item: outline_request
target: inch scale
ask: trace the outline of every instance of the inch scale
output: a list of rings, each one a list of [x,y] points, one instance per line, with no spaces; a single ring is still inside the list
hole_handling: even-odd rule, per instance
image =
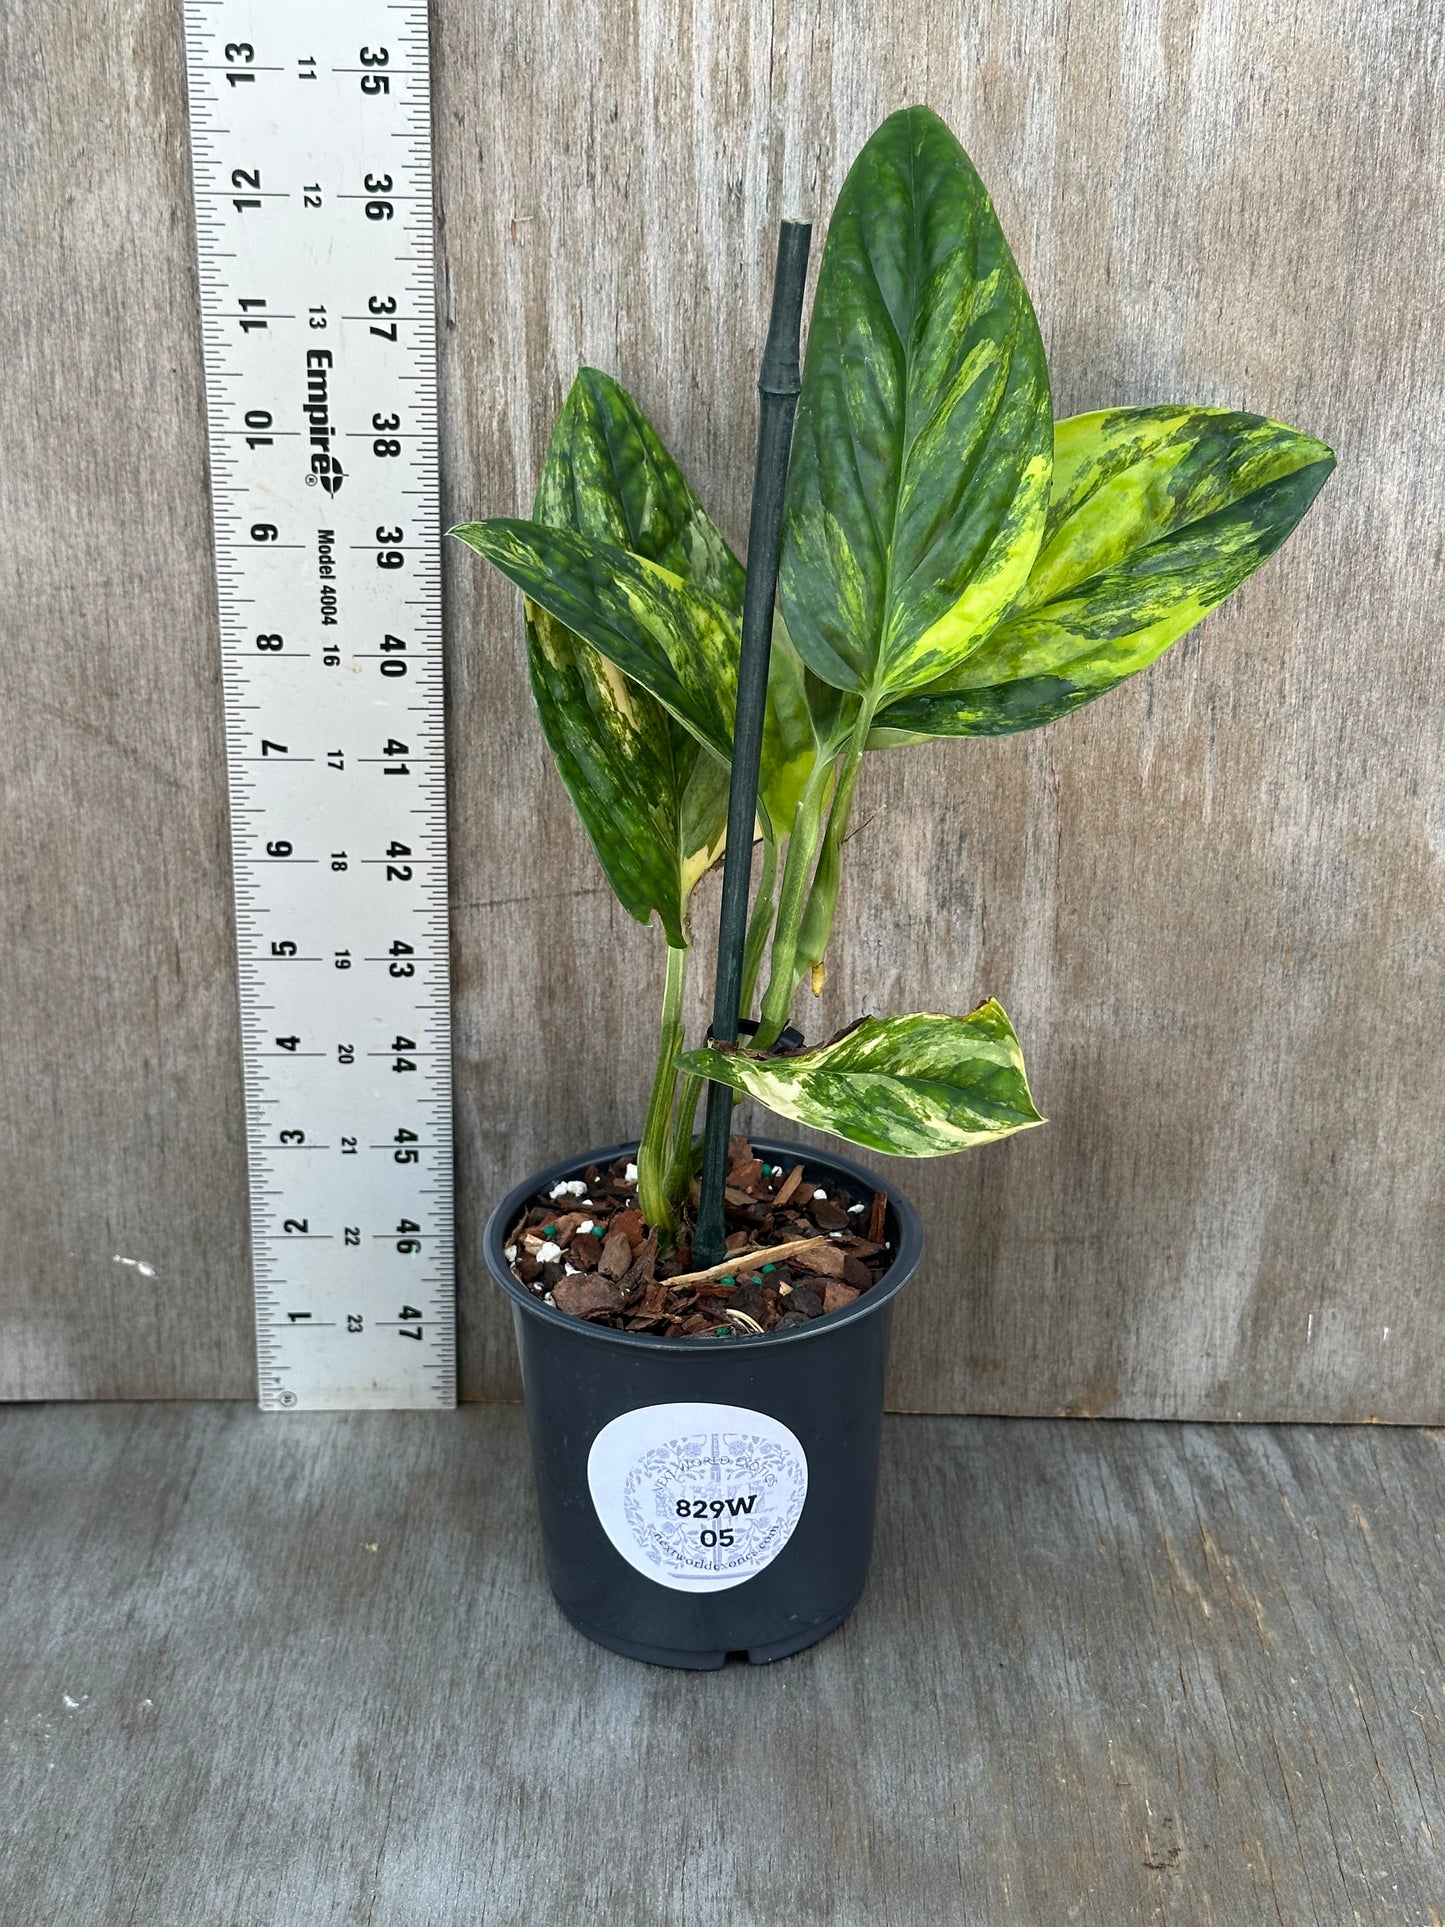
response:
[[[260,1391],[263,1409],[450,1406],[455,1398],[448,939],[428,42],[424,0],[184,0],[238,937]]]

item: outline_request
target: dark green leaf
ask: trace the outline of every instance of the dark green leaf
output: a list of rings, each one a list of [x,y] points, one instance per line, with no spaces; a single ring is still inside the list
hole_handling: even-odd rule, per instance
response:
[[[536,502],[533,519],[629,550],[675,574],[741,621],[746,572],[706,512],[640,407],[619,382],[595,369],[583,368],[574,382],[555,433]],[[775,649],[769,685],[760,787],[769,820],[786,826],[813,761],[813,745],[798,660],[784,636]],[[650,701],[641,686],[634,686],[633,705],[636,711]],[[707,846],[716,858],[720,848],[710,836]],[[708,776],[706,787],[716,790],[716,780]]]

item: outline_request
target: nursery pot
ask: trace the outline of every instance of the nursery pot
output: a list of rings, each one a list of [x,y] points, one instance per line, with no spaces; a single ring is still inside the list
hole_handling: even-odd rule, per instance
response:
[[[856,1604],[865,1583],[872,1546],[884,1381],[894,1298],[916,1271],[923,1249],[921,1221],[890,1185],[885,1234],[894,1256],[890,1270],[848,1308],[770,1336],[680,1339],[621,1332],[587,1323],[548,1306],[514,1279],[503,1253],[506,1235],[538,1192],[636,1151],[624,1144],[569,1158],[523,1181],[495,1208],[483,1233],[487,1267],[513,1304],[548,1577],[562,1612],[587,1637],[625,1655],[663,1665],[710,1670],[736,1654],[762,1664],[804,1649],[838,1626]],[[842,1158],[792,1144],[753,1138],[756,1153],[782,1165],[797,1163],[866,1204],[881,1186],[873,1174]]]

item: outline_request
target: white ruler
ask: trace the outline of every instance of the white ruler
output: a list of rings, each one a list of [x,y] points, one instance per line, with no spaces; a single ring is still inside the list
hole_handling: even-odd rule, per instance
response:
[[[427,8],[422,0],[184,0],[236,894],[261,1405],[266,1409],[445,1406],[455,1399],[447,897]]]

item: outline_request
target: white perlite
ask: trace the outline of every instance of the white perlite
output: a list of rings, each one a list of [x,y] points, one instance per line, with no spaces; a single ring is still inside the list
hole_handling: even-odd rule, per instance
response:
[[[584,1180],[563,1180],[552,1186],[548,1194],[550,1200],[555,1201],[565,1195],[581,1200],[587,1188]]]
[[[629,1161],[626,1166],[624,1174],[624,1181],[630,1183],[636,1182],[638,1177],[638,1168],[635,1162]]]
[[[535,1255],[538,1262],[544,1264],[555,1261],[562,1257],[562,1247],[551,1240],[546,1240],[539,1246]]]

